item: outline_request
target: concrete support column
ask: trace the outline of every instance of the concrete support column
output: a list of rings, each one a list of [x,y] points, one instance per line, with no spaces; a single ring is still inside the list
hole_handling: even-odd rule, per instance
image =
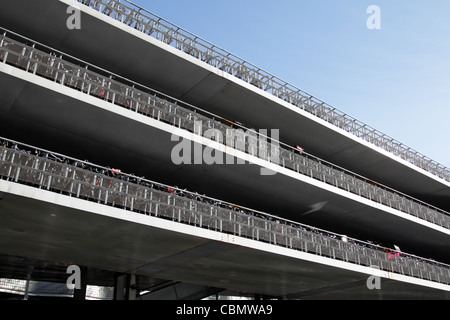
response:
[[[137,295],[136,276],[131,274],[123,274],[116,276],[115,280],[114,291],[114,300],[135,300]]]

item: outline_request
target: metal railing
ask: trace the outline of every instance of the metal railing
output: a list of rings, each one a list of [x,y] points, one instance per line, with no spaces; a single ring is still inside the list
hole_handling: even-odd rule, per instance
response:
[[[0,292],[10,293],[18,295],[24,295],[26,299],[29,296],[33,297],[35,296],[58,297],[73,297],[74,293],[74,289],[69,289],[66,283],[49,282],[28,280],[5,278],[0,278]],[[113,287],[86,285],[86,299],[91,300],[113,300]]]
[[[404,253],[366,242],[350,238],[257,211],[235,205],[202,195],[162,184],[140,177],[119,172],[118,170],[99,166],[45,150],[1,138],[3,141],[0,147],[0,179],[30,186],[57,193],[154,217],[171,220],[176,222],[260,241],[274,245],[310,253],[355,264],[376,268],[386,271],[450,285],[450,266],[431,260]]]
[[[80,2],[96,10],[137,30],[155,38],[179,50],[234,76],[299,108],[312,114],[321,119],[381,148],[446,181],[450,181],[450,169],[383,133],[319,99],[268,72],[209,42],[146,10],[130,1],[106,0],[77,0]]]
[[[0,63],[5,63],[114,104],[141,114],[172,125],[176,128],[181,128],[200,135],[212,129],[219,133],[223,138],[209,137],[230,146],[228,138],[233,138],[231,144],[237,149],[257,157],[274,163],[288,169],[326,183],[354,194],[395,209],[445,228],[450,229],[450,216],[447,212],[383,185],[376,183],[371,180],[306,153],[300,153],[291,147],[260,134],[255,131],[233,123],[220,117],[140,85],[91,65],[80,66],[75,58],[61,54],[51,48],[43,47],[39,49],[34,45],[26,45],[17,40],[7,37],[5,32],[0,38]],[[242,130],[243,135],[235,130]]]

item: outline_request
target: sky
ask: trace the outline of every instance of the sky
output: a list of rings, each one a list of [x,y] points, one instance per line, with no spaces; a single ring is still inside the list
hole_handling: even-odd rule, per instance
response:
[[[421,0],[279,0],[275,1],[261,0],[132,0],[137,4],[169,21],[250,62],[305,91],[442,164],[450,169],[450,0],[425,1]],[[370,5],[376,5],[380,10],[380,29],[368,29],[367,20],[372,21],[373,12],[366,12]]]

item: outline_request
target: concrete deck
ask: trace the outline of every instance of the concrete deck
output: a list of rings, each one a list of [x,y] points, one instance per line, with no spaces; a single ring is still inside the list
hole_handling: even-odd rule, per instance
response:
[[[99,269],[133,274],[240,291],[295,299],[322,299],[339,294],[339,299],[450,299],[450,286],[385,272],[294,250],[216,232],[106,206],[15,183],[0,181],[2,196],[0,203],[0,229],[1,251],[11,251],[24,256],[91,267]],[[381,290],[368,290],[366,283],[369,276],[380,276]]]

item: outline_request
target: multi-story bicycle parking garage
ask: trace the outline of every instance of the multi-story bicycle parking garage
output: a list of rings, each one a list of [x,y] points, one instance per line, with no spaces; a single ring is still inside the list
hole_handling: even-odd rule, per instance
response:
[[[48,28],[62,20],[61,11],[78,1],[35,2],[27,5],[45,7],[50,18],[31,38],[29,28],[38,18],[14,19],[24,4],[20,0],[8,7],[0,39],[1,129],[5,147],[2,151],[2,187],[6,218],[5,235],[14,230],[28,230],[8,214],[15,208],[30,225],[30,232],[23,231],[39,244],[36,234],[45,229],[57,246],[44,240],[41,244],[47,253],[34,254],[25,246],[18,246],[22,235],[15,235],[9,242],[17,255],[68,263],[72,261],[63,251],[71,247],[55,228],[40,226],[24,214],[33,204],[42,209],[63,213],[59,226],[67,230],[66,221],[72,221],[68,207],[73,206],[74,212],[84,211],[94,225],[116,225],[120,221],[146,238],[144,230],[148,227],[161,247],[152,244],[151,250],[160,260],[143,256],[139,249],[145,244],[133,236],[130,242],[137,251],[134,262],[123,263],[127,256],[120,247],[112,257],[102,259],[76,254],[79,263],[91,268],[174,281],[176,268],[186,284],[195,284],[209,294],[212,287],[289,298],[305,297],[319,287],[341,288],[353,283],[348,297],[356,297],[363,292],[370,297],[363,278],[375,274],[389,280],[390,294],[394,297],[406,288],[421,287],[411,297],[423,294],[444,297],[448,288],[448,259],[450,220],[447,203],[449,192],[448,169],[369,126],[249,63],[126,1],[104,1],[84,1],[80,9],[85,26],[76,33],[59,33]],[[269,264],[257,276],[268,279],[266,285],[255,286],[244,280],[248,268],[232,259],[238,250],[254,253]],[[141,59],[138,67],[125,63],[115,45],[124,40],[136,52],[147,52],[153,59]],[[267,274],[282,272],[269,259],[282,255],[287,268],[301,267],[284,275],[294,281],[278,283]],[[234,266],[232,273],[205,272],[215,264],[216,255],[226,256]],[[293,148],[302,130],[314,130],[322,140],[301,141],[307,152]],[[369,167],[356,157],[346,158],[342,150],[357,150],[374,158]],[[174,240],[181,237],[194,253],[186,256]],[[187,265],[184,271],[175,262],[165,264],[171,252]],[[90,40],[74,51],[78,35]],[[135,173],[138,177],[112,171],[106,165]],[[83,237],[83,241],[75,241],[78,247],[89,248],[89,237]],[[98,42],[92,41],[97,31],[105,35]],[[73,232],[82,230],[82,224],[73,223]],[[334,274],[338,279],[325,279],[324,272]],[[396,244],[409,254],[390,249]],[[305,270],[312,266],[319,271],[309,274]],[[278,126],[277,135],[266,129]],[[103,207],[114,208],[112,216]],[[113,36],[116,42],[102,43]],[[52,161],[41,155],[56,156]],[[20,150],[10,148],[16,142]],[[196,275],[201,269],[205,278]],[[305,286],[296,289],[296,282]]]

